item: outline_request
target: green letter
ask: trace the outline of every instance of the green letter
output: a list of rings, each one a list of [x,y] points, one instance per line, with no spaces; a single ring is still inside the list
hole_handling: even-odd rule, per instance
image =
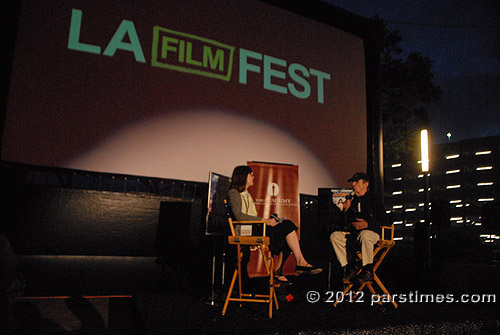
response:
[[[304,88],[302,92],[296,89],[295,85],[289,82],[288,87],[291,93],[296,97],[301,99],[305,99],[309,97],[311,92],[311,89],[308,81],[298,75],[297,72],[301,72],[304,77],[310,77],[306,67],[296,63],[292,63],[288,68],[288,72],[292,80],[296,82]]]
[[[187,50],[186,59],[186,63],[200,67],[202,66],[201,61],[193,60],[192,57],[192,42],[187,42]]]
[[[215,56],[216,57],[213,56],[211,47],[209,46],[204,46],[203,51],[203,65],[205,68],[209,65],[212,70],[215,70],[218,64],[219,69],[217,70],[223,73],[224,69],[224,50],[222,49],[217,49]]]
[[[250,57],[258,60],[262,60],[262,54],[254,52],[244,49],[240,48],[240,57],[239,64],[240,62],[239,77],[239,81],[242,85],[247,83],[247,71],[252,71],[258,73],[260,73],[260,67],[255,65],[250,64],[247,62],[247,58]]]
[[[167,57],[167,53],[168,51],[177,52],[177,48],[173,46],[170,46],[169,43],[170,42],[173,44],[178,44],[178,39],[166,36],[163,36],[162,40],[161,57],[162,58],[166,59]]]
[[[145,63],[146,62],[139,40],[137,33],[134,26],[134,22],[127,20],[123,20],[119,27],[112,38],[105,50],[104,49],[103,55],[109,56],[113,56],[117,49],[128,51],[133,51],[136,61]],[[128,32],[130,43],[123,42],[123,39]]]
[[[72,13],[70,27],[68,43],[68,49],[76,50],[91,53],[100,54],[101,48],[98,46],[82,43],[79,42],[81,26],[82,16],[82,11],[77,9],[72,9]]]
[[[329,80],[331,79],[330,74],[323,72],[310,68],[310,74],[318,77],[317,86],[318,84],[318,100],[317,98],[318,103],[324,103],[324,92],[323,81],[324,79]]]
[[[184,40],[180,40],[179,43],[179,50],[178,61],[181,63],[183,63],[185,59],[185,42]]]
[[[271,83],[271,77],[275,77],[283,79],[287,78],[286,77],[286,73],[271,69],[271,64],[276,64],[281,66],[286,67],[286,61],[280,59],[265,55],[264,58],[264,88],[270,90],[285,94],[287,94],[287,88],[277,85]]]

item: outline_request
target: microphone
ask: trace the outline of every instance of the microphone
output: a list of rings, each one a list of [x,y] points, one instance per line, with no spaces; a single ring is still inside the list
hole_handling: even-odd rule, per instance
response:
[[[346,195],[345,200],[352,200],[355,193],[353,192],[355,191],[351,191],[350,193]]]
[[[278,214],[274,213],[269,216],[274,219],[276,222],[281,223],[284,218],[280,218],[279,219]]]

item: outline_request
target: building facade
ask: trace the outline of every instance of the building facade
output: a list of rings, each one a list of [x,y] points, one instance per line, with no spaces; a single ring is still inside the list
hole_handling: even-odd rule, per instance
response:
[[[425,222],[427,217],[431,225],[451,227],[481,227],[481,238],[484,244],[500,244],[500,224],[500,136],[495,136],[433,145],[429,147],[430,169],[428,174],[421,173],[421,164],[416,157],[404,161],[396,162],[387,162],[384,167],[385,181],[384,187],[386,207],[396,228],[398,239],[412,239],[416,225]]]

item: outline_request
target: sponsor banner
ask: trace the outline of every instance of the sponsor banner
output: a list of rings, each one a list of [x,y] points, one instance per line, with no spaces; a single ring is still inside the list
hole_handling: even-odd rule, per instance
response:
[[[255,162],[247,162],[247,165],[252,168],[255,177],[253,186],[248,189],[255,202],[258,215],[264,218],[269,218],[272,214],[276,214],[281,218],[293,221],[298,228],[300,228],[300,200],[298,170],[298,165],[293,165]],[[254,251],[251,256],[251,262],[249,263],[248,270],[250,276],[260,274],[266,275],[260,254]],[[285,264],[284,272],[288,275],[295,274],[294,270],[296,262],[294,257],[290,256]]]
[[[293,221],[300,229],[300,201],[298,173],[298,166],[294,165],[276,164],[249,162],[246,164],[252,168],[255,177],[254,186],[250,187],[249,191],[254,199],[259,216],[267,218],[272,214],[277,214],[280,218],[284,218]]]

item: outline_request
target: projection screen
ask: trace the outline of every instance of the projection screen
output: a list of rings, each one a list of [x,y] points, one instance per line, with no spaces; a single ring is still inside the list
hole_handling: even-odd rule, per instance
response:
[[[317,194],[318,187],[336,187],[344,185],[353,172],[367,170],[367,128],[365,62],[363,38],[261,1],[221,0],[118,1],[28,0],[22,3],[13,61],[2,142],[1,156],[4,161],[44,166],[206,182],[210,170],[229,176],[234,166],[256,161],[299,165],[300,193]]]

